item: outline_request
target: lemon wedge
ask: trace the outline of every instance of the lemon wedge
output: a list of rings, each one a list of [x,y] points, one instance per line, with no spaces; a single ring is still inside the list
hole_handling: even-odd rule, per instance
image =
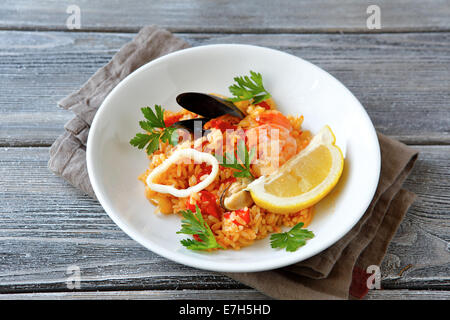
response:
[[[313,205],[317,203],[329,193],[337,183],[342,173],[343,169],[344,161],[342,153],[339,147],[335,145],[335,137],[329,126],[325,126],[313,137],[308,146],[278,169],[278,170],[270,175],[261,177],[251,183],[247,188],[256,204],[261,207],[266,209],[271,212],[284,214],[296,212]]]

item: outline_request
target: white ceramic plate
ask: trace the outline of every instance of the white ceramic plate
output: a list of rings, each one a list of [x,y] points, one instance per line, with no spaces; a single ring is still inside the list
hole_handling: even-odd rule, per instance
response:
[[[98,111],[91,127],[87,147],[87,163],[90,180],[98,199],[113,221],[132,238],[154,252],[171,260],[197,268],[228,272],[249,272],[267,270],[285,266],[308,258],[324,250],[345,235],[362,216],[369,204],[377,187],[380,170],[380,150],[375,130],[365,110],[349,90],[331,75],[314,65],[297,57],[275,50],[261,47],[234,44],[202,46],[175,52],[146,64],[125,78],[107,97]],[[138,121],[144,119],[139,108],[158,104],[169,110],[180,110],[174,98],[180,93],[188,91],[211,92],[228,95],[228,86],[233,83],[233,77],[248,74],[250,69],[262,73],[265,87],[272,95],[283,114],[304,115],[304,128],[315,133],[326,124],[331,127],[337,138],[337,144],[344,153],[345,163],[343,176],[334,191],[317,205],[315,217],[309,228],[316,236],[295,252],[272,249],[268,238],[257,241],[251,246],[238,250],[221,250],[211,253],[189,251],[180,244],[180,240],[189,236],[176,233],[181,225],[179,216],[154,214],[155,207],[149,203],[144,194],[144,185],[136,177],[145,171],[149,163],[145,152],[129,145],[129,141],[137,132],[141,132]]]

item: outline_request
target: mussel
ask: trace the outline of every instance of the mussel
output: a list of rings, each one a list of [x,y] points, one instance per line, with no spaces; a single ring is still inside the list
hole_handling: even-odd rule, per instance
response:
[[[251,180],[247,178],[242,178],[235,182],[231,183],[225,188],[220,197],[220,204],[223,209],[228,210],[236,210],[241,209],[245,207],[249,207],[253,204],[253,200],[250,194],[246,189]]]
[[[242,119],[245,117],[244,113],[240,110],[231,102],[216,96],[202,93],[192,92],[187,92],[178,95],[176,99],[177,103],[184,108],[190,111],[202,116],[206,118],[213,119],[228,114]]]

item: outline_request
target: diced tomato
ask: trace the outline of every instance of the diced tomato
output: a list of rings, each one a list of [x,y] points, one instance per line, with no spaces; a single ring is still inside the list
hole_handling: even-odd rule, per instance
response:
[[[203,240],[198,236],[200,235],[194,234],[193,233],[193,238],[198,241],[203,242]]]
[[[248,224],[250,221],[250,215],[249,210],[247,207],[245,208],[234,211],[235,213],[235,215],[239,216],[243,221],[244,219],[245,224]],[[223,217],[229,220],[232,212],[227,212],[225,213],[224,213]],[[242,224],[235,220],[232,221],[232,222],[237,225],[242,225]]]
[[[228,129],[233,129],[234,131],[237,127],[238,126],[229,123],[220,119],[214,119],[210,121],[210,127],[213,128],[219,129],[223,132],[224,132]]]
[[[196,205],[198,206],[203,216],[204,215],[211,215],[219,219],[221,211],[217,204],[216,200],[216,196],[210,192],[205,190],[203,190],[199,192],[200,196],[200,201],[194,204],[191,203],[190,199],[187,200],[186,205],[187,209],[191,210],[193,212],[197,211],[196,210]]]
[[[220,210],[217,204],[216,200],[216,196],[210,192],[205,190],[203,190],[199,192],[200,194],[200,198],[201,202],[199,205],[201,210],[203,214],[208,214],[213,216],[219,219],[220,215]]]
[[[248,148],[248,144],[249,138],[247,134],[248,130],[248,129],[243,129],[244,133],[244,139],[245,143],[247,146]]]
[[[274,124],[287,128],[288,130],[292,130],[292,126],[290,122],[281,112],[274,110],[269,110],[271,111],[264,112],[259,115],[259,119],[257,119],[258,122],[264,124]]]
[[[186,207],[187,209],[192,211],[194,214],[196,210],[196,205],[191,203],[190,204],[190,199],[188,199],[186,203]]]
[[[244,220],[247,225],[250,221],[250,215],[249,210],[246,206],[246,208],[240,209],[235,211],[236,215],[237,215]]]
[[[237,180],[236,177],[230,177],[220,182],[226,184],[235,182]]]
[[[265,101],[263,101],[257,104],[257,105],[262,107],[266,109],[266,110],[270,110],[271,108],[269,104]]]
[[[168,127],[172,126],[175,122],[179,121],[180,119],[183,115],[181,114],[177,115],[177,114],[169,116],[165,119],[164,120],[165,126]]]
[[[209,143],[208,140],[204,140],[202,143],[202,151],[204,151],[205,146]]]
[[[200,194],[201,201],[210,202],[214,202],[215,204],[216,196],[210,192],[206,190],[203,190],[199,192]]]
[[[216,118],[211,120],[204,125],[204,128],[207,130],[211,128],[213,128],[220,129],[222,133],[226,131],[227,129],[231,129],[235,130],[237,129],[237,125],[240,121],[241,120],[237,117],[230,115],[227,114]]]
[[[210,165],[206,165],[206,163],[202,163],[200,164],[201,170],[196,176],[197,180],[201,179],[199,178],[206,174],[210,174],[212,170],[212,166]]]

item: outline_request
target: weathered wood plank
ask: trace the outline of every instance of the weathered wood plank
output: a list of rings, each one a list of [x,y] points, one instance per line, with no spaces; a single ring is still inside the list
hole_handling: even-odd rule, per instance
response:
[[[46,300],[50,299],[55,300],[69,300],[86,299],[91,300],[95,299],[108,300],[114,300],[118,299],[123,300],[181,300],[185,299],[204,300],[241,300],[243,299],[258,300],[270,299],[268,297],[254,290],[248,289],[232,289],[228,290],[153,290],[131,291],[81,292],[41,293],[9,294],[4,294],[0,295],[0,300]]]
[[[372,35],[342,34],[178,34],[194,46],[218,43],[246,43],[276,48],[304,58],[318,65],[338,78],[353,92],[366,108],[378,130],[410,144],[425,144],[429,143],[450,144],[450,90],[450,33],[376,34]],[[56,102],[83,84],[98,68],[107,63],[112,56],[122,45],[131,40],[133,34],[45,32],[24,32],[0,31],[0,146],[49,146],[62,131],[64,123],[72,117],[71,113],[56,107]]]
[[[146,24],[156,24],[178,32],[341,32],[374,32],[367,27],[367,19],[372,12],[367,13],[367,8],[375,3],[372,1],[342,0],[337,3],[331,0],[301,1],[297,0],[221,1],[195,0],[191,1],[173,0],[151,0],[141,1],[135,0],[127,1],[126,11],[122,2],[104,0],[98,1],[81,0],[74,2],[64,2],[53,0],[42,0],[36,3],[24,0],[3,0],[0,15],[0,28],[13,29],[67,30],[66,21],[69,15],[66,11],[69,5],[74,4],[79,6],[81,13],[81,30],[112,31],[135,31]],[[376,2],[381,11],[381,32],[449,30],[450,1],[446,0],[423,1],[415,0],[399,0],[394,2],[386,0],[380,0]]]
[[[16,294],[4,294],[0,295],[0,300],[92,300],[182,300],[188,299],[201,300],[265,300],[270,298],[254,290],[248,289],[231,289],[229,290],[158,290],[126,291],[121,291],[73,292],[30,293]],[[450,300],[450,291],[412,290],[371,290],[364,299],[369,300]]]
[[[67,291],[67,267],[75,265],[81,269],[81,291],[103,290],[118,290],[245,289],[246,287],[217,273],[198,270],[169,261],[147,250],[132,240],[111,221],[98,203],[77,191],[47,170],[48,148],[1,148],[0,153],[0,260],[0,293],[50,292]],[[450,165],[448,157],[450,146],[419,146],[421,152],[416,168],[406,183],[407,188],[417,193],[419,197],[408,213],[389,249],[389,253],[382,266],[382,288],[397,289],[450,289],[450,256],[448,247],[450,231]],[[413,265],[400,276],[400,271],[409,264]]]

